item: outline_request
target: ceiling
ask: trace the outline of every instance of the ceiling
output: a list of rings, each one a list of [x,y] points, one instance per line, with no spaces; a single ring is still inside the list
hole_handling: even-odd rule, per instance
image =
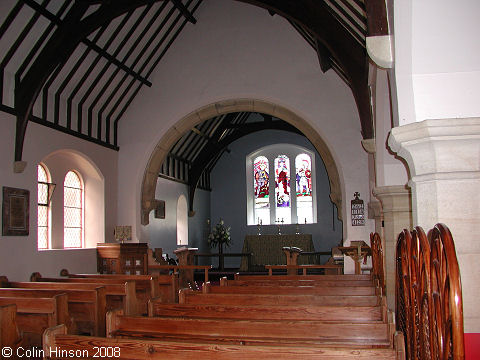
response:
[[[0,44],[2,51],[0,57],[0,109],[17,117],[15,149],[15,161],[21,161],[25,132],[29,120],[113,149],[118,149],[117,134],[119,124],[125,112],[143,87],[151,87],[151,73],[162,64],[162,59],[184,28],[197,24],[196,13],[205,0],[2,0],[4,9],[0,18]],[[365,48],[366,36],[387,34],[385,3],[380,0],[236,0],[265,8],[273,16],[284,16],[303,37],[317,54],[322,72],[333,70],[351,89],[358,108],[363,138],[371,138],[373,134],[368,86],[368,60]],[[208,174],[231,140],[252,132],[268,128],[279,128],[291,131],[297,130],[284,122],[261,114],[235,113],[213,118],[197,126],[182,137],[172,149],[162,169],[163,176],[174,178],[195,187],[198,183],[205,188],[209,187]]]

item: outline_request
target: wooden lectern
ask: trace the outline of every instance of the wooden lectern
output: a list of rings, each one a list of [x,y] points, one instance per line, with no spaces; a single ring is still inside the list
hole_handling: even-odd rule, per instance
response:
[[[182,266],[183,265],[194,265],[194,255],[198,250],[198,248],[191,248],[183,247],[174,251],[178,259],[178,265]],[[194,269],[179,269],[179,283],[182,288],[186,288],[190,285],[194,284]]]

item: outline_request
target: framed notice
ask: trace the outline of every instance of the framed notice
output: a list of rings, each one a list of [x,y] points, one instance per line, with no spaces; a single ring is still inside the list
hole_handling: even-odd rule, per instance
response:
[[[165,219],[165,201],[163,200],[154,200],[156,201],[156,205],[154,213],[155,218],[160,219]]]
[[[358,197],[360,197],[360,193],[355,191],[354,195],[355,199],[351,200],[351,216],[352,226],[364,226],[365,224],[364,206],[364,202],[363,200]]]
[[[29,191],[27,190],[7,187],[3,187],[2,219],[2,236],[25,236],[29,235]]]

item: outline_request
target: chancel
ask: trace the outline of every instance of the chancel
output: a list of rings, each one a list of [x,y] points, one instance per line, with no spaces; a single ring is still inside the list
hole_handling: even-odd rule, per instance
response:
[[[68,345],[68,336],[89,336],[106,348],[117,340],[139,350],[139,359],[167,348],[172,359],[193,357],[177,344],[195,340],[190,347],[210,359],[214,341],[221,356],[243,351],[247,358],[349,358],[358,353],[364,358],[424,358],[439,351],[430,336],[415,342],[411,334],[436,329],[437,325],[419,329],[433,313],[447,316],[439,322],[453,325],[444,331],[453,341],[442,341],[455,359],[480,357],[480,311],[477,305],[480,244],[474,237],[480,228],[480,104],[479,21],[480,3],[472,1],[449,2],[402,0],[274,0],[161,0],[77,1],[1,0],[0,5],[0,184],[3,190],[0,258],[3,299],[0,305],[0,326],[13,317],[20,328],[10,328],[0,340],[17,347],[21,340],[40,347],[45,330],[49,344]],[[454,295],[445,312],[436,301],[421,304],[429,316],[406,315],[408,302],[432,298],[440,287]],[[167,333],[167,323],[145,317],[167,317],[170,328],[199,329],[197,333]],[[132,327],[146,332],[153,322],[159,331],[132,340]],[[224,338],[212,340],[212,329],[225,326]],[[452,275],[438,278],[438,263]],[[277,321],[292,319],[283,334]],[[12,194],[22,194],[22,202],[12,203]],[[31,320],[35,305],[42,321]],[[303,314],[312,314],[310,331]],[[222,312],[237,319],[217,319]],[[246,330],[243,336],[235,337],[234,329]],[[187,314],[196,326],[185,325]],[[271,331],[271,339],[261,337]]]

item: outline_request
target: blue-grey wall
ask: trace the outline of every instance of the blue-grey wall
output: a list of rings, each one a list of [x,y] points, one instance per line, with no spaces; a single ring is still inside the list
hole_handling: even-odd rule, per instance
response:
[[[188,200],[188,189],[187,185],[177,182],[162,178],[158,178],[155,198],[161,200],[165,200],[165,219],[155,219],[153,210],[150,214],[148,229],[149,233],[149,246],[152,248],[162,248],[164,253],[168,253],[170,257],[174,257],[173,252],[177,247],[176,219],[177,203],[179,196],[183,193]],[[210,219],[210,192],[208,191],[197,189],[194,201],[195,216],[188,218],[188,229],[189,247],[198,247],[200,252],[204,252],[208,250],[208,245],[206,245],[204,239],[207,219]]]
[[[246,157],[254,151],[265,146],[280,143],[286,143],[301,146],[315,152],[317,204],[317,223],[299,225],[301,233],[312,234],[316,251],[330,251],[333,246],[338,246],[342,239],[342,224],[337,217],[337,210],[330,200],[329,196],[330,192],[328,177],[321,158],[313,146],[305,137],[289,132],[274,130],[265,130],[241,138],[229,146],[230,153],[225,152],[216,165],[211,175],[212,190],[211,195],[211,217],[213,226],[222,218],[227,226],[230,226],[233,244],[226,252],[241,252],[245,234],[256,234],[257,226],[247,226],[246,181]],[[262,234],[277,234],[277,225],[262,226]],[[225,258],[225,266],[238,267],[240,262],[240,258]],[[283,225],[281,233],[294,234],[296,225]],[[328,257],[322,257],[324,263]]]

